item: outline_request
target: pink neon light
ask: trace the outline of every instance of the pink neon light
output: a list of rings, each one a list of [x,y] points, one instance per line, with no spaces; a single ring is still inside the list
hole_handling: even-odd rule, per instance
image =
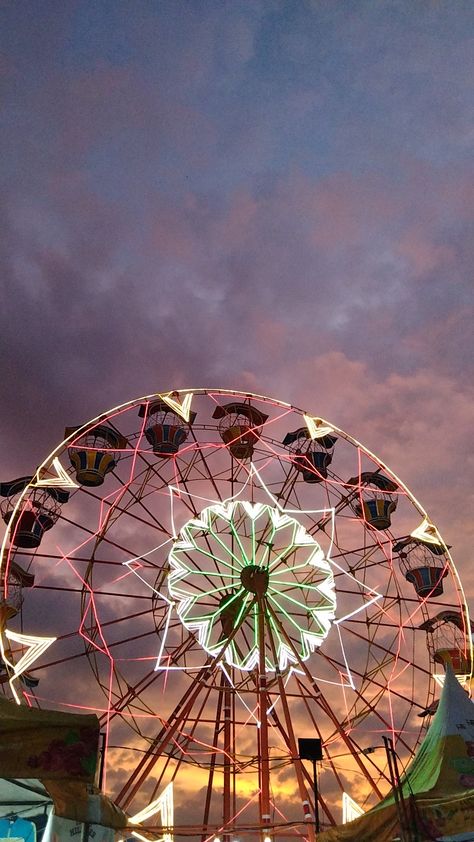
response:
[[[261,789],[259,789],[248,801],[229,821],[229,827],[253,802],[259,797]],[[209,842],[216,836],[216,832],[213,832],[210,836],[206,838],[205,842]],[[217,833],[221,833],[228,825],[223,825],[218,828]]]
[[[108,691],[107,698],[108,706],[106,718],[104,748],[104,757],[106,762],[110,733],[110,716],[114,668],[114,660],[112,655],[109,650],[103,634],[96,608],[93,591],[90,586],[78,572],[68,557],[64,557],[69,566],[82,583],[84,588],[89,592],[89,601],[86,607],[78,630],[79,634],[95,648],[107,656],[109,660],[109,672]],[[90,608],[104,647],[102,650],[83,630],[89,608]],[[104,761],[103,787],[105,792],[106,784],[107,764]]]
[[[272,801],[270,802],[273,808],[280,817],[287,823],[288,823],[288,819],[284,814],[279,808],[275,802],[276,801]],[[304,833],[300,831],[296,824],[294,829],[299,836],[304,839],[308,839],[307,838]]]
[[[90,705],[82,705],[60,701],[46,697],[30,694],[24,691],[25,697],[51,705],[57,705],[68,708],[92,712],[99,714],[106,714],[110,711],[111,714],[119,715],[124,718],[137,719],[143,719],[156,720],[163,725],[167,724],[165,719],[157,714],[147,713],[125,713],[122,709],[113,707],[102,708]]]

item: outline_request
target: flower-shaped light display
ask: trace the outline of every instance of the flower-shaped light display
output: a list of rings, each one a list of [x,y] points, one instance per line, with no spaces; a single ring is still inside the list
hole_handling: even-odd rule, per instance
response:
[[[266,504],[234,501],[210,506],[183,526],[169,554],[170,572],[167,586],[183,625],[196,636],[205,651],[214,656],[220,654],[225,662],[243,670],[251,670],[260,663],[260,649],[264,647],[265,669],[283,670],[300,660],[306,660],[327,636],[335,616],[336,600],[333,574],[320,546],[301,524],[279,509]]]

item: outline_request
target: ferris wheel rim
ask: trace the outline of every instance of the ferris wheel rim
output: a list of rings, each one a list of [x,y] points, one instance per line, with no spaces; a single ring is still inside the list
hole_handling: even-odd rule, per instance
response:
[[[41,464],[37,470],[34,479],[39,478],[42,470],[49,469],[52,461],[59,456],[70,443],[92,428],[104,418],[108,420],[110,416],[121,413],[145,403],[177,393],[178,396],[187,395],[221,395],[225,397],[238,396],[259,401],[281,407],[304,416],[308,414],[288,403],[245,391],[214,389],[178,389],[173,392],[159,392],[140,398],[133,399],[110,410],[100,415],[78,428],[59,445],[52,452]],[[382,469],[388,472],[390,476],[394,478],[418,512],[430,525],[431,523],[425,510],[403,482],[399,479],[389,467],[352,436],[325,419],[319,419],[335,433],[376,461]],[[457,582],[466,611],[467,620],[469,624],[469,616],[467,603],[459,574],[447,547],[446,551],[450,564],[450,569]],[[2,545],[0,562],[3,562],[8,538],[8,530],[6,530]],[[33,483],[25,488],[23,493],[16,505],[16,511],[30,488],[37,486]],[[471,644],[471,664],[472,662],[472,642]],[[315,416],[307,416],[314,420]]]

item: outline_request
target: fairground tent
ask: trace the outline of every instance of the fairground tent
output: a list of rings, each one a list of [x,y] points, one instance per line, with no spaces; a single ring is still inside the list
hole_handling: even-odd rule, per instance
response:
[[[116,829],[125,827],[126,818],[123,812],[94,786],[98,756],[99,724],[96,716],[34,709],[0,698],[0,808],[0,819],[13,813],[25,818],[37,816],[53,804],[55,816],[75,822],[92,823]]]
[[[10,814],[18,814],[25,818],[35,817],[46,812],[53,802],[45,788],[38,780],[34,779],[12,780],[2,779],[0,782],[0,818]]]
[[[438,709],[424,739],[401,780],[401,786],[409,817],[408,828],[408,838],[422,842],[426,840],[455,840],[459,842],[474,840],[474,705],[448,666]],[[401,829],[393,790],[378,805],[356,820],[321,833],[318,837],[318,842],[388,842],[401,837]]]

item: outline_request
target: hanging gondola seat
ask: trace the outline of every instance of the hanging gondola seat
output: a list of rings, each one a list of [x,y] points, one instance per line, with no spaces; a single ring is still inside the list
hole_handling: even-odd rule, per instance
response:
[[[86,487],[96,487],[101,485],[104,481],[106,474],[113,470],[117,464],[113,454],[101,451],[87,450],[70,450],[70,460],[76,471],[76,478],[79,483]]]
[[[8,498],[2,502],[0,509],[4,522],[9,525],[10,540],[13,545],[22,548],[33,549],[39,546],[45,532],[52,528],[58,519],[62,504],[69,500],[69,492],[53,487],[32,488],[25,499],[23,499],[20,507],[14,514],[16,501],[32,479],[32,477],[23,477],[0,485],[0,496]]]
[[[164,458],[174,456],[188,437],[186,422],[163,401],[155,401],[148,406],[147,421],[145,432],[145,437],[152,447],[154,454]],[[146,410],[146,405],[141,405],[138,416],[144,417]],[[190,413],[189,424],[193,423],[197,413]]]
[[[395,510],[397,505],[395,501],[382,498],[375,498],[362,501],[362,506],[356,504],[355,509],[356,514],[364,519],[371,526],[378,530],[385,530],[389,528],[391,524],[391,515]]]
[[[103,484],[106,475],[114,469],[117,463],[117,457],[116,450],[123,450],[127,445],[126,439],[105,425],[99,425],[81,436],[69,448],[69,456],[71,463],[75,469],[76,478],[79,484],[86,487],[97,487]],[[67,438],[81,427],[68,427],[65,431],[65,437]]]
[[[34,502],[25,506],[21,511],[8,521],[10,525],[11,543],[18,547],[31,549],[39,546],[43,537],[44,533],[53,527],[57,519],[56,509],[50,508],[46,509]]]
[[[393,548],[399,555],[401,569],[407,581],[413,584],[417,595],[421,598],[440,596],[443,592],[443,579],[448,573],[447,560],[439,555],[433,554],[431,545],[411,537],[407,540],[403,540],[396,543]]]
[[[217,406],[212,416],[215,419],[222,419],[219,428],[220,435],[233,457],[241,461],[252,458],[254,448],[261,434],[261,428],[266,421],[268,417],[250,404],[238,403],[230,403],[224,406]]]
[[[310,441],[310,435],[307,427],[302,427],[297,430],[287,433],[282,443],[289,448],[292,454],[292,461],[297,470],[301,472],[303,480],[308,483],[318,483],[327,478],[328,474],[327,469],[332,461],[332,451],[337,440],[335,436],[325,435]],[[307,446],[303,451],[304,442]]]
[[[398,488],[396,483],[378,472],[363,472],[358,476],[351,478],[346,483],[347,487],[360,486],[361,490],[358,498],[351,503],[353,510],[357,516],[361,518],[372,527],[380,531],[388,529],[391,524],[391,516],[397,506],[397,502],[392,495]]]
[[[470,666],[469,661],[464,652],[457,648],[440,648],[435,651],[434,656],[434,660],[445,667],[449,664],[456,675],[465,675],[470,673]]]
[[[255,434],[250,423],[248,424],[236,424],[222,432],[222,439],[235,459],[244,460],[251,458],[256,442],[258,438]]]
[[[156,423],[145,431],[146,438],[151,445],[155,454],[166,457],[176,454],[181,446],[187,438],[187,433],[182,427],[174,424],[170,424]]]
[[[34,583],[34,575],[24,570],[14,559],[10,558],[7,565],[2,572],[0,583],[0,632],[4,625],[5,616],[8,619],[18,613],[23,603],[23,589],[32,587]]]
[[[293,461],[297,470],[301,472],[304,481],[308,483],[318,483],[327,478],[328,474],[327,469],[333,459],[329,453],[321,451],[309,451],[303,454],[301,451],[296,451],[292,461]]]
[[[443,578],[447,575],[447,571],[442,568],[433,566],[415,568],[406,571],[405,576],[406,580],[414,585],[417,595],[423,598],[428,597],[436,597],[443,594]]]

